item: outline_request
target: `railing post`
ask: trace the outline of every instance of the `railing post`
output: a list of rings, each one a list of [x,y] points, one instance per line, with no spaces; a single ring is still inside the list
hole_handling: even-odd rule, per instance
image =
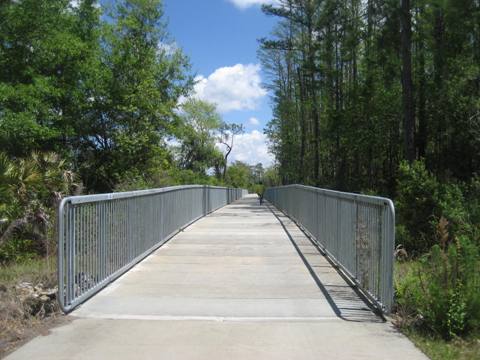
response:
[[[207,213],[207,189],[206,185],[203,185],[203,215],[205,216]]]

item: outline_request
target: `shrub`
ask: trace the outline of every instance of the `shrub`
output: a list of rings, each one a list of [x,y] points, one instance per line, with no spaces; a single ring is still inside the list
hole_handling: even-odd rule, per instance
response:
[[[398,217],[398,222],[407,230],[402,233],[402,239],[404,247],[410,252],[423,252],[427,251],[430,245],[431,233],[431,222],[435,217],[439,185],[434,176],[427,171],[423,162],[417,161],[410,165],[406,161],[400,164],[397,188],[396,206]]]
[[[469,183],[469,184],[465,186],[464,193],[465,199],[467,199],[466,204],[467,208],[470,218],[470,222],[473,224],[480,224],[480,176],[476,175],[478,176],[473,177]],[[478,236],[479,229],[472,229],[477,232],[477,238]]]
[[[38,243],[29,239],[24,239],[20,237],[14,237],[0,247],[0,265],[7,263],[17,263],[22,262],[33,259],[37,256],[38,250]]]
[[[474,331],[480,330],[480,259],[479,248],[466,236],[460,236],[453,241],[449,243],[448,222],[442,217],[437,226],[437,238],[438,244],[434,245],[428,253],[424,255],[396,285],[397,304],[401,308],[403,313],[417,319],[417,324],[447,339]]]
[[[448,219],[448,229],[451,239],[457,236],[465,235],[470,236],[472,235],[472,225],[466,205],[467,202],[464,197],[463,192],[463,184],[448,183],[444,183],[439,186],[436,201],[436,208],[434,212],[436,216],[432,223],[431,229],[435,232],[437,228],[438,222],[442,217]]]
[[[423,161],[416,161],[411,164],[403,161],[400,166],[397,187],[396,207],[398,216],[397,235],[398,243],[403,245],[407,250],[409,254],[420,255],[428,251],[435,243],[436,234],[435,233],[439,220],[443,217],[448,220],[450,240],[456,236],[465,235],[473,237],[473,227],[471,223],[463,192],[463,185],[454,183],[441,183],[427,170]]]
[[[52,238],[55,215],[55,208],[62,197],[80,190],[81,186],[75,182],[75,176],[69,169],[69,165],[55,153],[32,153],[30,157],[19,159],[10,159],[4,154],[0,153],[0,256],[2,261],[15,260],[24,255],[29,257],[32,251],[40,254],[49,252]]]

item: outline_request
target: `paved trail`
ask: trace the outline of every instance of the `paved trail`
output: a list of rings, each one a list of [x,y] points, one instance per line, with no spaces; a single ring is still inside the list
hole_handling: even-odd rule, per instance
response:
[[[427,358],[388,323],[376,316],[296,226],[282,214],[266,206],[259,206],[257,198],[250,196],[223,208],[196,222],[104,290],[81,306],[70,315],[73,321],[33,340],[9,356],[8,360],[21,359],[49,360],[62,359],[229,359],[302,359],[404,359],[414,360]]]

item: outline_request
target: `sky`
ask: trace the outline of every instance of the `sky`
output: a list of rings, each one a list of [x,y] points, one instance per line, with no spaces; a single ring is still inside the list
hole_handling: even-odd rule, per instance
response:
[[[164,0],[164,10],[168,23],[168,31],[175,42],[189,58],[192,65],[192,71],[197,81],[192,96],[215,103],[224,121],[244,124],[245,134],[236,136],[232,153],[229,158],[229,163],[238,160],[251,164],[261,163],[265,166],[273,165],[273,157],[269,153],[263,129],[271,117],[271,112],[268,92],[264,87],[265,75],[257,58],[258,39],[269,35],[275,24],[275,20],[263,14],[260,8],[261,3],[271,3],[276,0]]]

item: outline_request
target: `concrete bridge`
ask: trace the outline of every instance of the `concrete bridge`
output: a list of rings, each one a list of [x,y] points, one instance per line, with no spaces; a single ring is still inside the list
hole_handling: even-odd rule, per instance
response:
[[[67,324],[52,330],[48,335],[38,337],[11,354],[7,359],[90,359],[296,359],[414,359],[427,359],[413,344],[378,313],[355,286],[332,263],[292,220],[269,204],[260,205],[257,196],[249,195],[203,217],[181,231],[143,260],[68,315],[71,321]]]

